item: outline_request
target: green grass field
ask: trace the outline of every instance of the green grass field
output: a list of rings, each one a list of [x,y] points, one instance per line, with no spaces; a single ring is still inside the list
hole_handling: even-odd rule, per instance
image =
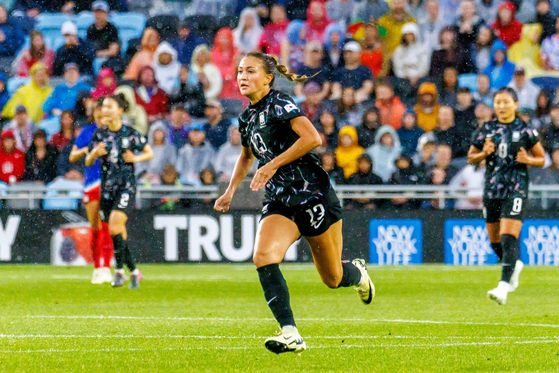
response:
[[[58,268],[47,266],[0,266],[0,371],[15,372],[61,371],[68,372],[225,372],[229,371],[250,372],[341,371],[364,372],[457,371],[550,372],[559,370],[559,268],[525,267],[519,289],[510,295],[506,306],[499,306],[487,299],[485,293],[497,284],[499,275],[498,267],[467,267],[433,266],[368,268],[378,291],[373,306],[363,306],[352,289],[331,290],[322,285],[313,265],[291,265],[282,266],[291,292],[292,305],[300,332],[307,342],[308,350],[299,356],[293,354],[273,355],[263,347],[264,339],[279,330],[264,300],[255,269],[248,265],[141,265],[145,277],[138,291],[89,284],[91,268]]]

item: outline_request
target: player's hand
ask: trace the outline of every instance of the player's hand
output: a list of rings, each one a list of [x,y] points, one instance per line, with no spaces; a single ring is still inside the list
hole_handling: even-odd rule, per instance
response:
[[[127,150],[122,156],[124,161],[128,163],[134,163],[135,161],[135,157],[134,153],[130,150]]]
[[[487,156],[495,152],[495,143],[489,138],[485,138],[485,142],[482,150]]]
[[[107,148],[107,144],[103,142],[102,142],[98,144],[93,151],[93,152],[96,157],[100,157],[105,155],[108,154]]]
[[[217,199],[214,205],[214,210],[221,212],[227,212],[229,209],[230,204],[232,200],[233,195],[229,192],[224,193],[221,197]]]
[[[517,153],[516,160],[517,162],[525,164],[529,164],[529,156],[525,148],[521,147],[519,152]]]
[[[272,178],[277,171],[277,169],[269,163],[259,169],[255,174],[251,183],[250,187],[252,191],[257,191],[263,189],[268,181]]]

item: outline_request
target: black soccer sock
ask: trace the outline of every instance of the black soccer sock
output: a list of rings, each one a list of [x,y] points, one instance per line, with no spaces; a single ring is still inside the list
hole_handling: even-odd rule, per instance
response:
[[[121,234],[119,234],[111,237],[113,242],[115,261],[116,259],[116,269],[119,270],[123,268],[124,264],[124,252],[125,242]]]
[[[520,244],[519,239],[511,235],[507,234],[501,234],[501,240],[503,251],[503,261],[502,276],[501,281],[509,283],[513,272],[515,268],[516,262],[520,256]]]
[[[499,262],[502,262],[503,258],[503,251],[502,247],[501,242],[496,242],[498,243],[491,243],[491,246],[494,252],[495,252],[499,259]]]
[[[271,264],[258,268],[257,269],[261,285],[264,291],[265,298],[274,316],[282,328],[283,327],[289,325],[296,326],[290,304],[290,300],[288,288],[285,280],[279,268],[279,264]]]
[[[136,268],[136,266],[130,249],[128,246],[128,242],[126,241],[124,241],[126,246],[125,245],[124,256],[124,261],[127,266],[128,267],[130,272],[133,272]]]
[[[361,276],[362,276],[360,271],[353,263],[349,262],[342,262],[343,273],[342,278],[338,287],[348,287],[358,285],[361,280]]]

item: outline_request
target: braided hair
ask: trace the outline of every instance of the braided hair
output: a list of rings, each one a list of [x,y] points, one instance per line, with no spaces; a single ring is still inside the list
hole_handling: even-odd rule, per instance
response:
[[[262,66],[266,74],[272,74],[273,77],[270,83],[270,87],[272,87],[275,80],[275,71],[286,78],[292,82],[305,83],[309,79],[315,76],[320,73],[320,71],[309,77],[305,75],[300,76],[293,73],[289,73],[289,69],[284,65],[280,64],[278,59],[276,56],[258,52],[254,52],[252,53],[248,53],[246,57],[252,57],[258,59],[262,62]]]

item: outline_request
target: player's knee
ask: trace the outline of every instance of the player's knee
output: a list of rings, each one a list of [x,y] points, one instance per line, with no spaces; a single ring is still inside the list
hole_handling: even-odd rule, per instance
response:
[[[272,250],[256,250],[253,255],[253,262],[257,268],[270,264],[277,263],[278,261],[277,255],[274,255],[274,251]],[[281,261],[281,258],[278,260]]]

